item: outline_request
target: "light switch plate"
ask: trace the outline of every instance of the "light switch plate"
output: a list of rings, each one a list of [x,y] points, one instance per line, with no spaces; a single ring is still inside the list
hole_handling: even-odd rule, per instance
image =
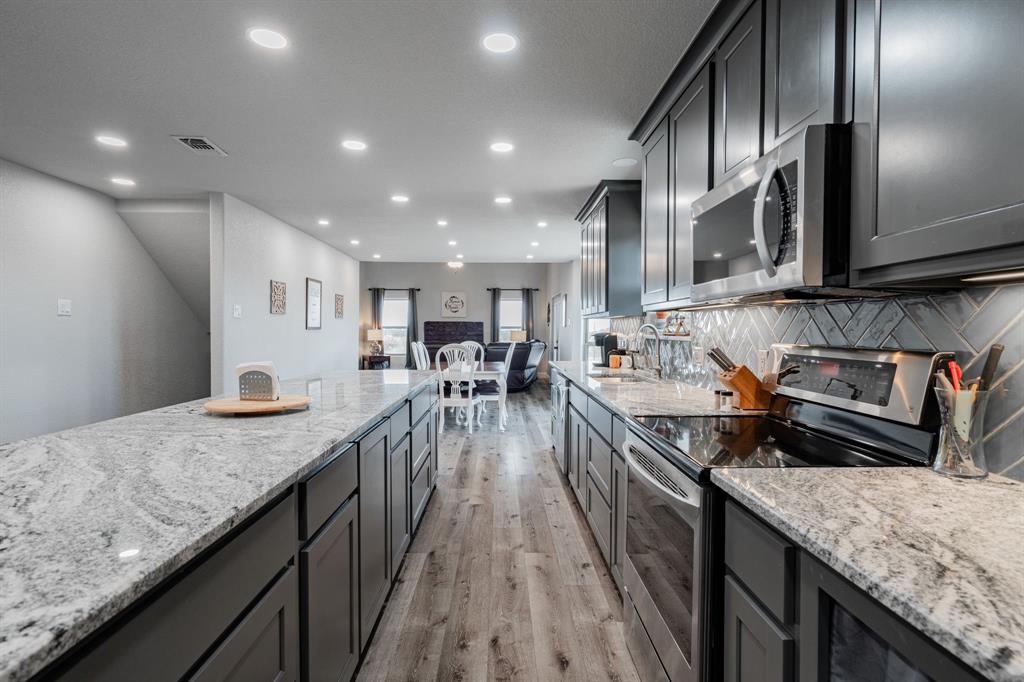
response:
[[[72,313],[72,309],[71,307],[72,303],[71,299],[61,298],[57,298],[57,316],[64,317],[70,317]]]
[[[766,349],[757,349],[757,374],[761,379],[769,372],[769,351]]]
[[[242,306],[235,304],[233,307],[233,318],[242,318]]]
[[[692,348],[693,360],[695,364],[700,365],[704,364],[705,360],[705,352],[703,347],[694,345]]]

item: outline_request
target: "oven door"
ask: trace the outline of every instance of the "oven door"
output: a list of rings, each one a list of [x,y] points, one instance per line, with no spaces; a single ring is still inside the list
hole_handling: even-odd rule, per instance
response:
[[[790,139],[693,203],[691,212],[693,268],[692,298],[696,303],[795,288],[823,286],[823,240],[826,172],[836,172],[826,169],[826,125],[809,126],[802,134]]]
[[[650,660],[652,647],[669,680],[673,682],[700,680],[702,625],[701,603],[703,590],[702,551],[705,545],[704,534],[705,490],[649,446],[630,433],[625,446],[625,458],[628,466],[626,503],[627,509],[624,579],[628,602],[627,621],[638,618],[643,627],[637,627],[635,622],[627,622],[627,642],[639,669],[650,669],[654,662]]]

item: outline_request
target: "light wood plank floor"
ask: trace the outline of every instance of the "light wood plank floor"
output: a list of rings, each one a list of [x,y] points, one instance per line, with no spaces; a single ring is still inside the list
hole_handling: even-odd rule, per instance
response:
[[[622,603],[570,488],[563,483],[551,453],[550,410],[546,384],[536,384],[529,392],[509,395],[510,426],[504,434],[496,430],[497,409],[492,405],[483,419],[483,428],[471,436],[448,415],[441,443],[438,484],[383,615],[357,680],[366,681],[483,680],[638,680],[623,639]]]

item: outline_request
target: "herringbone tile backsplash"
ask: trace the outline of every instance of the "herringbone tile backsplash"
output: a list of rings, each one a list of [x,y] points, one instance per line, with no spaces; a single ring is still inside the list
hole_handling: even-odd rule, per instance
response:
[[[699,365],[693,362],[692,347],[722,347],[735,362],[757,367],[757,350],[769,348],[774,342],[843,347],[954,351],[968,378],[979,375],[988,348],[993,342],[1005,345],[985,417],[986,453],[991,471],[1024,481],[1024,284],[992,288],[974,288],[938,294],[880,299],[723,308],[691,312],[691,343],[671,341],[662,344],[662,363],[669,377],[712,388],[719,387],[716,368],[709,362]],[[622,334],[634,333],[645,317],[612,319],[612,330]]]

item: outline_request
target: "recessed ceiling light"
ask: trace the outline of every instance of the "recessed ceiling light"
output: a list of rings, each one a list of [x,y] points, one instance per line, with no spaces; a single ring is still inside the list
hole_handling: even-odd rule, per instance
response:
[[[484,37],[482,41],[484,48],[492,52],[499,53],[507,53],[515,50],[518,45],[518,41],[515,36],[505,33],[493,33]]]
[[[534,257],[534,255],[532,254],[527,254],[526,257],[526,259],[533,259]]]
[[[715,252],[711,255],[715,258],[721,258],[723,254],[720,252]]]
[[[391,197],[391,201],[398,203],[405,203],[409,201],[409,197],[406,195],[400,194],[396,194]]]
[[[360,243],[361,242],[357,239],[353,239],[349,241],[351,245],[359,245]]]
[[[454,240],[450,240],[448,243],[449,246],[455,246],[457,245],[457,241]]]
[[[127,141],[119,137],[108,135],[98,135],[94,138],[97,142],[106,146],[122,148],[127,146]]]
[[[328,219],[322,218],[317,221],[319,226],[326,226],[330,225],[330,221]]]
[[[456,258],[458,259],[462,259],[464,258],[464,254],[458,253],[460,254],[456,254]]]
[[[541,221],[537,223],[537,227],[542,228],[548,227],[548,223],[545,221]]]
[[[437,221],[437,225],[441,227],[444,227],[448,225],[448,221],[443,219],[441,219]]]
[[[501,205],[506,205],[511,203],[512,201],[511,197],[505,196],[497,196],[494,200],[495,203]]]
[[[120,177],[113,177],[110,179],[112,183],[123,186],[135,186],[136,182],[132,179]]]
[[[364,150],[368,147],[365,142],[358,140],[350,139],[342,141],[341,145],[344,149],[355,151],[360,151]]]
[[[276,31],[269,29],[256,27],[252,28],[248,31],[248,36],[251,41],[262,47],[276,50],[285,48],[288,44],[287,38],[282,34]]]
[[[381,254],[374,254],[371,256],[375,259],[379,259],[381,258]]]
[[[532,247],[537,247],[539,246],[539,242],[538,241],[534,241],[530,243]]]
[[[635,166],[638,162],[637,159],[628,157],[627,157],[617,159],[612,162],[612,166],[622,168]]]
[[[514,150],[515,146],[511,143],[507,142],[495,142],[490,145],[490,149],[495,152],[504,153],[510,152]]]

